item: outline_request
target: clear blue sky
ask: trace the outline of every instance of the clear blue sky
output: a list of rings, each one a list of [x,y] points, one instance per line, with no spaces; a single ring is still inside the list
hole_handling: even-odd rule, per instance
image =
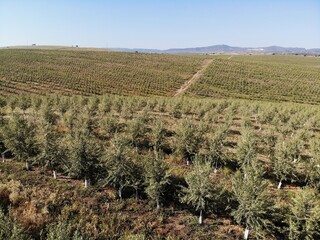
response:
[[[118,47],[141,48],[153,48],[164,49],[168,48],[205,46],[219,44],[226,44],[234,46],[247,46],[254,47],[274,45],[293,47],[320,48],[320,0],[180,0],[66,0],[0,0],[0,46],[25,45],[35,43],[39,45],[75,45],[91,47]]]

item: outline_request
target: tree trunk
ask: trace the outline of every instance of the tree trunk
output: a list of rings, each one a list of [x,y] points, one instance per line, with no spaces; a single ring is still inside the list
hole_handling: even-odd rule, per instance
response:
[[[186,162],[187,166],[189,166],[190,165],[190,161],[188,159]]]
[[[135,188],[135,197],[137,201],[139,199],[138,192],[138,188]]]
[[[86,177],[84,180],[84,187],[87,188],[88,186],[88,181]]]
[[[118,190],[118,195],[120,200],[122,200],[122,188],[121,186]]]
[[[27,160],[25,163],[26,170],[29,171],[30,169],[29,162]]]
[[[249,237],[249,232],[250,232],[248,227],[246,227],[244,234],[244,239],[247,240]]]
[[[159,199],[157,197],[156,202],[157,206],[156,207],[157,210],[161,208],[160,207]]]
[[[282,180],[280,180],[278,185],[277,189],[281,189],[282,184]]]
[[[2,162],[5,163],[5,160],[4,153],[2,153]]]
[[[203,212],[204,211],[200,210],[199,221],[200,226],[203,222]]]
[[[53,178],[56,179],[57,179],[56,171],[54,169],[53,171]]]

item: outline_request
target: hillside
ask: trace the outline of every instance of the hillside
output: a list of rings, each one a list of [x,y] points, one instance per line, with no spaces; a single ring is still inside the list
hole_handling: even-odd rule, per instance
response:
[[[274,101],[275,100],[297,102],[316,103],[320,103],[320,58],[296,56],[282,56],[238,55],[234,55],[227,58],[217,57],[215,59],[206,70],[198,81],[188,89],[188,93],[193,96],[242,98],[251,99],[261,99]]]
[[[238,47],[226,45],[213,45],[211,46],[202,47],[186,48],[174,48],[165,50],[151,49],[143,49],[115,48],[113,50],[128,52],[134,52],[136,51],[148,53],[155,53],[178,54],[201,54],[222,53],[238,53],[245,54],[249,53],[268,54],[297,54],[320,55],[320,49],[318,48],[308,49],[304,48],[286,47],[277,46],[259,47]]]
[[[76,49],[70,50],[40,49],[4,49],[0,50],[0,94],[4,95],[14,93],[28,92],[40,94],[51,93],[74,94],[87,95],[108,93],[126,95],[158,95],[169,96],[174,92],[198,70],[204,58],[200,56],[182,56],[126,53],[102,51],[82,50]]]
[[[71,50],[59,49],[44,49],[39,47],[39,49],[0,49],[0,95],[24,93],[46,94],[51,93],[61,93],[67,95],[77,94],[82,95],[104,94],[108,93],[124,95],[159,96],[173,96],[187,84],[187,88],[183,91],[188,95],[204,97],[224,98],[228,97],[263,100],[320,103],[320,58],[315,57],[267,55],[219,55],[209,56],[150,54],[97,51],[78,48]],[[211,64],[203,69],[204,63],[212,58]],[[200,79],[194,79],[201,72]],[[192,85],[187,83],[192,79]]]

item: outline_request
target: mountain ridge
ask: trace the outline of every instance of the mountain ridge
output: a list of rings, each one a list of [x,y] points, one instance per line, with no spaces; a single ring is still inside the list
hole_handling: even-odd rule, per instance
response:
[[[127,52],[134,52],[153,53],[157,53],[180,54],[206,54],[227,53],[252,53],[271,54],[275,53],[276,54],[307,54],[316,55],[320,54],[320,48],[313,48],[309,49],[296,47],[269,46],[267,47],[243,47],[231,46],[223,44],[219,45],[214,45],[202,47],[186,48],[172,48],[164,50],[155,49],[133,48],[110,48],[113,50]]]

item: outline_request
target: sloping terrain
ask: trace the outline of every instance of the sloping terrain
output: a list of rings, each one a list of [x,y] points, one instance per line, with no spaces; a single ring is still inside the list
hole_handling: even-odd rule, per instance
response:
[[[54,48],[50,49],[40,48],[36,49],[0,49],[0,95],[6,95],[24,93],[33,93],[37,94],[58,93],[66,95],[100,95],[109,93],[123,95],[158,96],[174,96],[179,94],[203,97],[226,98],[238,98],[275,101],[286,101],[318,104],[320,100],[320,58],[314,57],[279,55],[177,55],[130,53],[99,51],[77,48],[67,50]],[[193,78],[197,79],[194,83]]]
[[[0,94],[3,95],[14,93],[29,92],[41,94],[50,93],[60,93],[69,95],[74,94],[87,95],[108,93],[126,95],[170,95],[174,92],[199,69],[204,58],[200,56],[182,56],[126,53],[85,50],[81,51],[63,50],[27,49],[2,49],[0,52]]]
[[[295,102],[320,103],[320,58],[296,56],[281,56],[235,55],[231,58],[223,58],[217,57],[210,65],[198,80],[188,90],[189,95],[211,97],[225,97],[255,99],[261,99],[275,101],[290,101]]]

